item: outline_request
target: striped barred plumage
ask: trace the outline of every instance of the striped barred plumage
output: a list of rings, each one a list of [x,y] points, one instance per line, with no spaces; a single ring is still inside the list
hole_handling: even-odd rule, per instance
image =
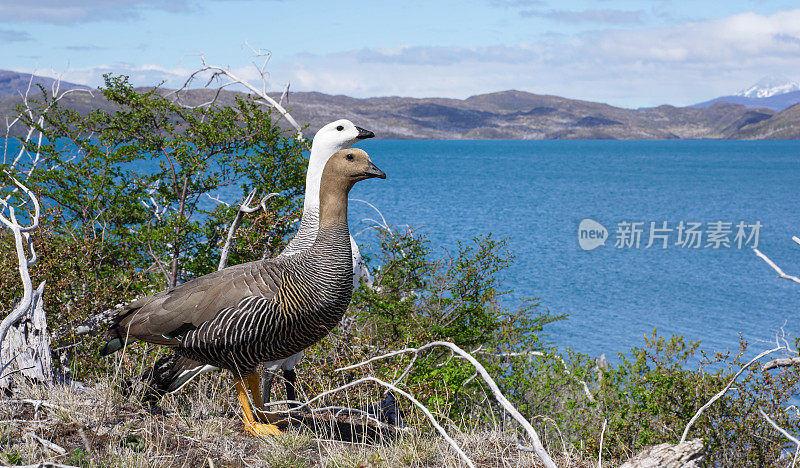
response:
[[[265,263],[265,268],[281,268],[280,287],[272,298],[253,296],[245,297],[236,306],[222,309],[214,319],[183,335],[177,353],[195,360],[230,370],[242,376],[254,372],[259,363],[287,358],[311,345],[326,335],[340,320],[351,298],[350,273],[351,262],[349,232],[346,225],[320,228],[314,247],[299,254],[280,258],[270,263]]]
[[[281,252],[280,257],[290,256],[309,249],[313,244],[316,238],[318,225],[319,210],[318,206],[314,206],[304,209],[300,225],[297,232],[285,249]]]
[[[301,221],[301,223],[296,234],[283,251],[281,252],[280,257],[290,256],[309,249],[315,241],[318,225],[319,212],[316,206],[305,207]],[[371,279],[365,263],[360,253],[358,246],[352,236],[350,237],[353,268],[353,289],[357,288],[362,277],[370,285]]]
[[[155,379],[158,391],[173,391],[200,372],[209,371],[209,366],[228,369],[240,376],[252,374],[261,362],[282,360],[296,354],[325,336],[343,316],[352,295],[352,263],[349,231],[346,223],[320,226],[313,246],[299,254],[239,265],[194,280],[177,287],[132,303],[115,318],[116,323],[110,331],[110,343],[119,340],[136,339],[171,346],[177,355],[187,359],[171,359],[172,366],[163,365]],[[235,304],[235,306],[205,304],[209,297],[220,304]],[[107,346],[100,354],[116,351]],[[211,292],[215,287],[219,293]]]

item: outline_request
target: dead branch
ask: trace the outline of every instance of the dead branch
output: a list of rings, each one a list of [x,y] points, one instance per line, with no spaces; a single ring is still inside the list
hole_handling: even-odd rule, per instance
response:
[[[475,351],[488,356],[492,356],[506,359],[516,357],[527,357],[530,362],[533,357],[545,357],[546,354],[540,351],[505,352],[503,353],[493,353],[486,351],[477,350]],[[587,383],[583,380],[577,378],[577,381],[581,386],[587,398],[590,402],[594,403],[595,399],[591,392]],[[559,356],[558,358],[564,368],[565,373],[571,376],[571,373],[565,360]]]
[[[261,210],[267,212],[267,202],[272,198],[280,195],[277,193],[271,193],[263,197],[260,201],[258,205],[251,207],[249,206],[255,197],[256,189],[253,189],[248,195],[240,206],[234,219],[230,226],[226,241],[222,249],[218,266],[218,270],[222,270],[226,267],[233,240],[234,240],[236,231],[239,227],[244,214],[248,214],[257,212]]]
[[[423,351],[436,347],[446,347],[456,354],[467,360],[480,374],[483,379],[487,384],[500,405],[523,427],[532,441],[534,450],[544,465],[550,468],[555,468],[556,466],[549,455],[544,448],[536,431],[532,426],[506,398],[502,393],[494,380],[482,365],[471,355],[453,343],[440,341],[429,343],[418,348],[407,348],[371,358],[356,364],[337,369],[338,372],[355,369],[376,361],[404,354],[412,353],[417,355]],[[368,376],[366,379],[378,380]]]
[[[786,279],[794,282],[800,284],[800,278],[787,274],[778,266],[770,259],[764,254],[757,249],[753,249],[754,253],[760,258],[764,260],[778,275],[779,278]],[[794,242],[800,244],[800,240],[797,236],[793,236],[792,239]]]
[[[25,398],[20,398],[16,399],[6,399],[0,400],[0,403],[8,405],[9,404],[27,404],[33,406],[38,412],[38,408],[42,407],[67,412],[71,411],[64,407],[49,402],[45,400],[41,400]],[[96,402],[89,400],[86,401],[78,402],[71,403],[78,406],[92,406],[96,404]]]
[[[33,246],[32,232],[38,227],[41,211],[37,197],[17,179],[9,175],[14,183],[29,199],[33,206],[33,213],[29,213],[30,223],[24,227],[17,219],[15,207],[4,200],[0,200],[3,212],[0,212],[0,221],[13,232],[18,260],[18,268],[23,287],[23,296],[9,315],[0,322],[0,388],[10,388],[10,382],[7,375],[2,373],[14,363],[23,375],[48,383],[52,376],[49,336],[46,332],[46,322],[41,299],[44,287],[44,281],[35,290],[32,285],[29,269],[38,259]],[[8,210],[8,217],[3,213]],[[18,328],[11,329],[18,323]]]
[[[206,194],[206,195],[209,199],[218,203],[219,204],[224,205],[227,207],[231,206],[230,205],[230,203],[224,202],[226,201],[220,199],[219,196],[213,196],[207,193]]]
[[[762,370],[769,370],[781,367],[790,367],[796,365],[800,365],[800,357],[795,357],[791,358],[781,358],[775,359],[766,363],[762,368]]]
[[[296,403],[297,405],[293,410],[296,410],[308,406],[314,402],[334,393],[368,382],[373,382],[397,393],[407,398],[413,404],[423,412],[437,431],[469,467],[475,468],[474,464],[453,439],[449,436],[447,432],[438,422],[430,410],[410,394],[399,388],[378,378],[368,376],[356,380],[336,388],[321,393],[306,402],[287,400],[266,403],[265,406],[281,405],[289,403]],[[286,409],[279,409],[274,413],[287,413],[292,410]],[[354,368],[367,363],[366,361],[349,367]],[[555,464],[547,466],[549,468],[555,468]],[[345,370],[349,368],[343,368],[336,370],[339,371]]]
[[[366,218],[362,221],[368,221],[373,223],[379,227],[389,232],[393,232],[386,220],[384,216],[380,210],[372,204],[364,200],[352,198],[348,198],[349,201],[353,201],[362,203],[368,206],[374,210],[380,216],[381,220],[380,222],[371,218]]]
[[[606,429],[607,423],[607,419],[604,419],[601,431],[599,446],[598,457],[598,468],[602,468],[602,454],[604,438],[604,433]]]
[[[794,468],[800,454],[800,441],[795,437],[791,435],[786,431],[775,423],[763,410],[759,408],[759,412],[765,420],[783,435],[798,447],[797,448],[790,468]]]
[[[672,468],[698,468],[703,465],[705,457],[703,442],[701,438],[697,438],[692,440],[675,445],[668,443],[657,445],[644,450],[620,466],[620,468],[653,468],[657,467]]]
[[[261,90],[239,77],[227,68],[207,63],[204,56],[200,54],[201,67],[189,75],[182,86],[169,94],[178,97],[180,92],[185,90],[199,77],[211,73],[205,84],[205,88],[215,81],[219,83],[214,97],[209,101],[199,106],[208,106],[215,102],[224,88],[237,85],[244,87],[259,100],[278,111],[297,132],[298,138],[303,141],[302,128],[282,105],[283,95],[280,103],[267,94],[268,80],[268,74],[265,68],[271,55],[268,51],[251,49],[257,58],[265,58],[262,65],[252,64],[261,78]],[[284,95],[288,90],[288,85],[285,90]]]
[[[683,432],[680,442],[681,444],[685,442],[689,431],[691,427],[704,411],[727,392],[736,380],[746,369],[763,357],[772,353],[782,350],[786,350],[785,346],[781,346],[776,348],[762,352],[747,363],[737,372],[726,386],[699,409],[687,424]]]
[[[80,468],[72,465],[65,465],[57,463],[51,462],[40,462],[42,463],[31,465],[17,465],[9,467],[11,468]]]
[[[333,405],[319,408],[310,408],[311,413],[318,413],[330,411],[336,417],[340,416],[342,413],[355,414],[364,418],[380,428],[394,428],[395,426],[385,423],[376,418],[374,415],[364,410],[342,406]],[[402,428],[396,428],[401,431],[410,431],[410,429]],[[265,405],[270,405],[269,403],[265,403]]]
[[[41,159],[41,148],[44,136],[41,131],[36,129],[45,127],[45,116],[58,102],[71,93],[80,92],[85,92],[92,96],[91,90],[77,88],[60,91],[61,81],[60,77],[54,80],[51,89],[51,100],[46,107],[35,112],[32,107],[29,99],[33,85],[33,81],[36,75],[34,71],[30,77],[25,93],[20,92],[22,103],[21,111],[11,120],[6,119],[6,136],[3,150],[3,164],[7,164],[10,158],[8,144],[13,139],[10,138],[12,129],[19,124],[24,116],[30,121],[36,123],[23,130],[24,135],[21,139],[21,144],[8,167],[8,171],[16,171],[24,155],[28,155],[30,165],[24,173],[23,182],[29,178]],[[16,187],[5,197],[5,201],[9,200],[11,195],[17,191]],[[31,143],[35,140],[33,153],[30,151]]]
[[[61,455],[66,454],[66,449],[52,442],[42,438],[31,432],[27,432],[24,437],[32,439],[40,444],[44,447],[48,449]]]

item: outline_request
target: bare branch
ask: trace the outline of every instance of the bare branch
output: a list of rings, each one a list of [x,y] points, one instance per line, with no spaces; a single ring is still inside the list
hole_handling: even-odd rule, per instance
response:
[[[267,202],[272,198],[281,194],[275,193],[271,193],[265,196],[260,200],[259,204],[253,207],[249,206],[255,197],[256,189],[253,189],[248,195],[240,206],[234,219],[229,229],[226,241],[222,249],[218,266],[218,270],[222,270],[226,267],[231,247],[237,230],[245,213],[249,214],[262,210],[265,212],[267,211]]]
[[[387,231],[392,232],[385,218],[380,210],[372,204],[364,200],[359,199],[349,198],[348,201],[354,201],[362,203],[367,205],[377,212],[381,219],[381,223],[375,220],[370,218],[365,218],[365,221],[375,222],[374,223]]]
[[[39,225],[40,208],[37,197],[26,187],[15,178],[11,177],[15,184],[27,195],[31,198],[34,206],[34,213],[31,217],[30,226],[23,226],[18,223],[14,207],[0,199],[0,204],[10,212],[8,218],[0,212],[0,221],[14,233],[19,271],[23,286],[23,297],[14,309],[0,324],[0,350],[6,334],[11,325],[30,310],[33,299],[33,288],[28,268],[37,260],[29,233]],[[0,366],[4,369],[7,365],[0,355]],[[28,249],[31,253],[31,258],[28,258]]]
[[[262,66],[252,63],[261,78],[262,86],[260,90],[235,74],[227,68],[208,64],[202,54],[200,58],[202,67],[190,74],[181,87],[169,94],[178,96],[180,92],[186,90],[194,80],[210,72],[210,76],[204,87],[208,87],[216,79],[221,81],[217,88],[217,92],[213,100],[205,105],[214,103],[223,88],[234,85],[239,85],[245,88],[259,99],[269,106],[277,110],[297,132],[298,138],[303,140],[302,128],[284,107],[281,103],[272,98],[267,92],[267,77],[266,66],[272,53],[265,51],[257,51],[248,44],[244,44],[259,57],[265,57]]]
[[[285,88],[279,100],[279,104],[283,105],[284,98],[285,99],[288,95],[290,85],[291,84],[287,83]]]
[[[503,358],[520,357],[528,357],[529,359],[533,357],[544,357],[545,353],[538,351],[507,352],[501,353],[491,353],[487,351],[475,351],[481,354]],[[588,384],[583,380],[577,378],[577,382],[581,385],[584,392],[590,402],[595,402],[595,399],[589,388]],[[572,375],[566,362],[562,357],[558,356],[558,358],[562,364],[567,375]]]
[[[800,357],[795,357],[791,358],[781,358],[775,359],[766,363],[762,368],[762,370],[769,370],[781,367],[789,367],[797,365],[800,365]]]
[[[703,412],[726,393],[740,375],[749,367],[763,357],[772,353],[782,350],[786,350],[786,348],[782,346],[762,352],[742,367],[733,377],[728,384],[697,411],[687,424],[683,432],[680,442],[681,443],[685,442],[689,431],[694,422],[698,419]]]
[[[753,249],[754,253],[759,257],[763,259],[769,266],[775,270],[779,278],[790,280],[800,284],[800,278],[796,277],[797,276],[788,275],[779,267],[765,255],[757,249]],[[796,236],[792,238],[796,242],[800,244],[800,240]]]
[[[33,81],[36,75],[34,71],[31,75],[25,92],[19,92],[22,100],[22,110],[10,121],[6,118],[6,137],[4,146],[3,163],[7,163],[9,158],[8,149],[8,142],[12,140],[10,137],[12,128],[22,120],[23,116],[33,123],[23,130],[24,134],[20,147],[7,169],[15,171],[23,156],[27,154],[30,160],[30,164],[24,174],[23,181],[29,178],[41,159],[41,148],[44,136],[39,129],[45,127],[45,114],[51,111],[58,102],[68,95],[77,92],[85,92],[92,96],[91,90],[80,88],[69,89],[62,92],[60,88],[61,80],[60,76],[54,81],[51,87],[51,101],[42,109],[34,111],[29,100],[29,96],[33,87]],[[10,197],[18,189],[14,189],[4,199],[8,201]],[[35,138],[32,151],[30,145]]]
[[[288,401],[288,400],[272,402],[265,405],[269,406],[290,403],[296,403],[300,404],[294,410],[304,407],[331,394],[368,382],[376,383],[405,397],[424,413],[434,427],[439,433],[458,454],[466,465],[475,468],[474,464],[453,439],[448,435],[446,431],[438,422],[430,410],[410,394],[392,384],[386,382],[374,377],[368,376],[356,380],[336,388],[321,393],[304,403],[295,401]],[[280,412],[287,413],[292,410],[285,409],[275,411]],[[350,366],[352,368],[365,364],[363,363]],[[555,464],[547,466],[551,467],[555,468]],[[347,369],[343,367],[341,370]]]
[[[38,436],[31,432],[25,434],[25,438],[30,438],[39,443],[46,448],[59,454],[62,455],[66,454],[66,449],[52,442],[42,438]]]
[[[598,468],[602,468],[602,452],[603,448],[604,434],[606,427],[607,423],[607,419],[604,419],[601,431],[599,446],[598,459]]]
[[[546,467],[551,468],[555,468],[556,466],[549,455],[544,448],[538,434],[532,426],[507,399],[502,393],[494,380],[482,365],[471,355],[453,343],[440,341],[429,343],[418,348],[407,348],[371,358],[356,364],[337,369],[337,372],[358,368],[370,363],[376,361],[404,354],[411,353],[418,354],[425,350],[436,347],[445,347],[467,360],[480,374],[483,379],[487,384],[500,405],[521,425],[528,434],[532,441],[534,449],[537,455]]]
[[[72,465],[65,465],[52,462],[44,461],[37,464],[29,465],[17,465],[11,468],[80,468]]]
[[[46,332],[46,319],[43,309],[41,297],[44,289],[44,281],[34,291],[29,269],[38,259],[33,246],[32,231],[39,226],[40,207],[37,197],[17,179],[9,175],[15,184],[30,200],[33,206],[33,213],[29,213],[29,225],[23,226],[17,219],[15,208],[4,200],[0,200],[3,209],[8,211],[8,217],[0,211],[0,221],[13,232],[18,260],[18,268],[23,287],[23,295],[10,314],[0,322],[0,381],[0,387],[6,388],[10,386],[9,374],[3,372],[16,361],[21,373],[47,382],[51,378],[49,336]],[[32,326],[30,337],[27,332],[12,330],[13,325],[23,319],[27,319]],[[6,340],[9,330],[14,331],[7,342]],[[33,370],[28,369],[33,365]]]
[[[34,212],[32,216],[30,225],[26,226],[19,225],[16,219],[14,208],[8,204],[6,200],[0,200],[0,205],[9,210],[10,216],[8,219],[0,212],[0,222],[1,222],[11,229],[17,229],[22,233],[30,232],[36,229],[38,225],[41,211],[38,199],[31,191],[18,180],[12,176],[6,171],[4,171],[12,180],[30,199],[34,207]]]
[[[786,431],[775,423],[763,410],[759,408],[759,412],[766,421],[770,424],[783,435],[796,445],[797,447],[791,466],[791,468],[794,468],[800,454],[800,440],[791,435]]]
[[[213,196],[207,193],[206,194],[206,195],[209,199],[218,203],[219,204],[224,205],[229,208],[230,204],[222,200],[217,196]]]
[[[337,406],[329,406],[318,408],[310,408],[311,413],[319,413],[329,411],[334,412],[334,416],[339,417],[342,413],[355,414],[363,417],[380,428],[394,428],[403,431],[409,431],[412,429],[404,428],[399,428],[383,422],[378,419],[372,414],[366,411],[359,409],[341,406]]]

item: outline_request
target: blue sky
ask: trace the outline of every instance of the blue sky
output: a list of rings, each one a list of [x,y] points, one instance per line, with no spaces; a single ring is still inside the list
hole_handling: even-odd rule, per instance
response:
[[[200,65],[199,53],[210,63],[230,67],[247,77],[256,78],[251,65],[252,53],[243,44],[271,50],[270,87],[279,92],[288,81],[293,90],[310,90],[363,97],[384,95],[461,97],[508,89],[605,102],[626,107],[650,106],[665,103],[684,105],[739,91],[766,75],[781,75],[800,80],[800,10],[797,2],[776,0],[685,1],[669,0],[597,0],[593,1],[495,0],[374,2],[342,0],[333,1],[157,0],[91,0],[68,2],[61,0],[1,0],[0,11],[0,68],[62,76],[65,80],[97,86],[104,72],[125,73],[139,86],[165,81],[173,87]]]

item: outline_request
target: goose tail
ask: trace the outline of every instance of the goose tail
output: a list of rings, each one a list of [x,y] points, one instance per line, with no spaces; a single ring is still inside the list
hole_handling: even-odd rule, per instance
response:
[[[168,393],[172,393],[179,390],[200,374],[208,372],[217,368],[174,353],[161,358],[150,368],[141,375],[140,379],[143,386],[144,400],[153,401]]]

